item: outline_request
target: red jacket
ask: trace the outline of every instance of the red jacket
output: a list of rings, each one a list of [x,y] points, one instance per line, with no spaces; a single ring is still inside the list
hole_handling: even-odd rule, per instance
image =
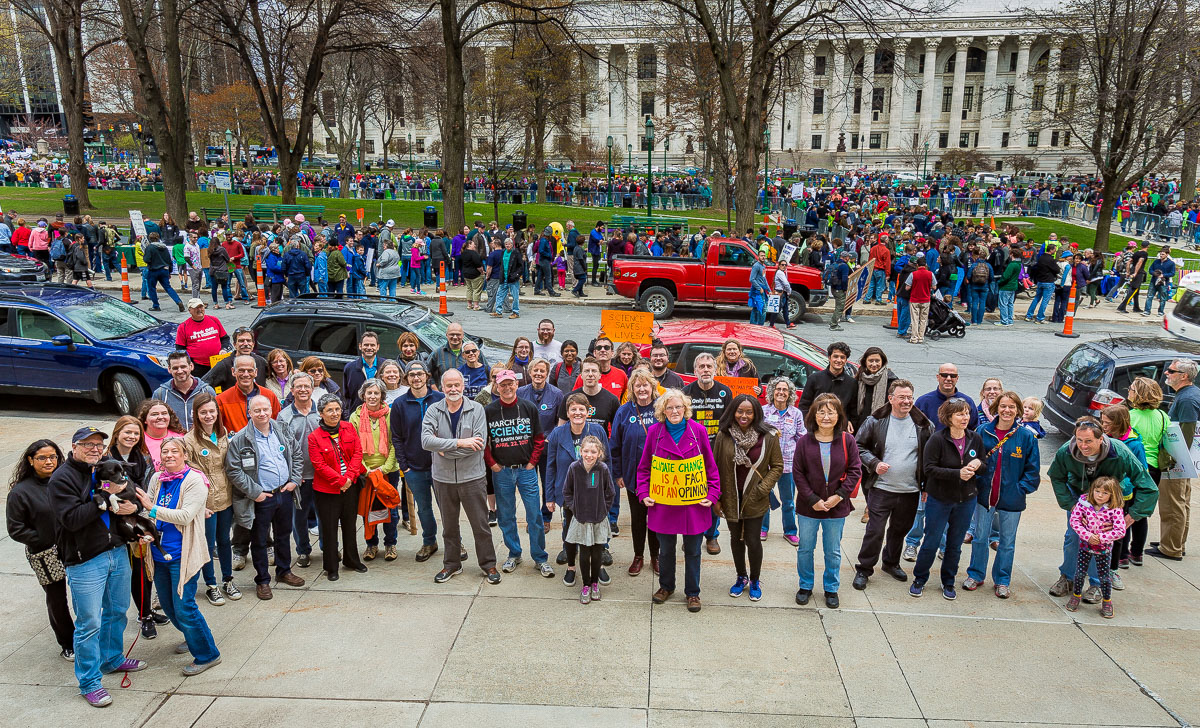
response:
[[[886,275],[891,272],[891,252],[883,242],[878,242],[870,248],[870,259],[875,262],[874,269],[881,271]]]
[[[348,422],[342,421],[339,426],[338,447],[334,445],[333,438],[324,429],[318,428],[309,434],[309,454],[314,470],[313,487],[314,491],[330,494],[342,493],[341,486],[347,478],[354,481],[365,473],[358,431]],[[346,464],[346,471],[344,475],[340,472],[340,461]]]

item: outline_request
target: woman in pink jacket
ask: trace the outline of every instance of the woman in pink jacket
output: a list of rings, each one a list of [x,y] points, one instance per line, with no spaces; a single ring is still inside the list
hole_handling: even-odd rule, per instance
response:
[[[676,537],[682,535],[685,560],[685,592],[688,612],[699,612],[701,549],[704,533],[712,524],[712,505],[720,498],[720,479],[705,425],[691,419],[690,399],[677,389],[668,389],[655,402],[655,423],[648,427],[645,446],[637,470],[637,496],[647,506],[647,527],[659,535],[660,587],[652,597],[654,604],[662,604],[670,598],[676,588]],[[657,502],[670,496],[660,494],[660,483],[667,485],[666,491],[674,492],[683,481],[698,489],[707,488],[700,498],[678,492],[682,505]],[[656,488],[652,491],[652,473]]]

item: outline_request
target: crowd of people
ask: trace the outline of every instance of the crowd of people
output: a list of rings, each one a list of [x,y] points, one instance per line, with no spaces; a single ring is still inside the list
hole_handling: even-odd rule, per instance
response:
[[[850,554],[854,589],[865,590],[878,571],[922,597],[940,558],[936,586],[947,601],[991,582],[996,598],[1010,598],[1020,516],[1040,484],[1040,400],[1021,396],[990,376],[976,399],[958,388],[959,368],[943,363],[928,392],[890,368],[883,348],[868,347],[853,368],[848,344],[830,344],[827,368],[809,376],[801,394],[787,377],[763,381],[762,396],[732,395],[716,376],[757,376],[756,366],[735,339],[689,363],[696,380],[685,385],[665,345],[636,346],[600,335],[586,344],[557,338],[553,320],[540,320],[534,338],[516,337],[509,360],[490,363],[458,323],[449,325],[446,343],[422,358],[414,341],[398,340],[399,360],[382,360],[378,334],[365,331],[338,385],[315,356],[296,364],[280,349],[259,358],[251,329],[229,334],[197,299],[167,362],[172,378],[108,433],[87,425],[75,432],[66,452],[44,438],[28,444],[13,471],[7,506],[8,532],[22,545],[46,595],[48,615],[63,658],[73,661],[80,692],[95,707],[112,703],[101,676],[147,667],[122,651],[128,606],[135,603],[142,638],[153,639],[167,622],[181,632],[186,676],[219,666],[222,655],[203,613],[243,598],[237,573],[251,566],[254,596],[269,601],[275,588],[305,586],[318,551],[327,581],[401,558],[400,531],[420,532],[421,545],[410,557],[422,565],[441,552],[440,565],[416,567],[439,585],[463,573],[469,556],[459,523],[465,513],[480,577],[492,585],[530,561],[534,573],[577,590],[582,605],[600,601],[617,562],[633,580],[649,565],[657,580],[653,603],[669,603],[678,589],[677,550],[683,551],[682,599],[689,612],[700,612],[703,554],[720,554],[722,520],[733,562],[729,597],[763,598],[763,551],[776,509],[783,540],[796,548],[796,604],[808,605],[817,589],[815,551],[822,549],[821,599],[826,608],[838,609],[845,521],[859,506],[866,529],[858,554]],[[1163,444],[1167,429],[1177,423],[1190,446],[1200,414],[1196,362],[1180,358],[1166,372],[1175,400],[1165,414],[1161,386],[1143,377],[1132,383],[1128,401],[1079,420],[1053,458],[1047,478],[1066,520],[1058,581],[1049,590],[1071,610],[1093,603],[1104,617],[1114,617],[1113,590],[1138,589],[1121,574],[1150,556],[1180,561],[1185,553],[1191,481],[1171,478]],[[1148,520],[1158,508],[1160,540],[1147,545]],[[959,581],[964,545],[971,546],[965,579]],[[631,543],[618,547],[625,526]]]

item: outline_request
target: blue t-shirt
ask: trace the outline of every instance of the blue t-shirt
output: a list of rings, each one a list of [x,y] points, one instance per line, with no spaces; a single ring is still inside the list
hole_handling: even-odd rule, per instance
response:
[[[181,559],[182,541],[182,534],[178,527],[173,524],[160,520],[156,520],[156,526],[160,532],[162,544],[161,549],[157,548],[152,549],[153,560],[157,563],[177,562]],[[170,480],[162,480],[156,502],[156,506],[166,508],[177,508],[181,489],[181,484],[188,471],[185,471],[184,475],[178,478]]]
[[[464,397],[468,399],[474,399],[488,383],[489,370],[486,365],[472,368],[464,364],[457,368],[462,373],[464,380]]]
[[[1200,388],[1193,384],[1180,389],[1177,393],[1169,411],[1170,420],[1177,423],[1200,422]]]

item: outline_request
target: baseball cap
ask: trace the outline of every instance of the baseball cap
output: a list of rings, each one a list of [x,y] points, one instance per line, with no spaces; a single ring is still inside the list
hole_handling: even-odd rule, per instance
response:
[[[516,375],[512,370],[504,369],[496,371],[495,380],[497,385],[504,381],[509,380],[516,382],[518,377]]]
[[[188,310],[198,307],[202,307],[207,305],[199,298],[192,298],[188,300],[187,305]]]
[[[1060,254],[1060,259],[1063,258],[1069,258],[1073,255],[1071,251],[1069,250],[1065,250]]]
[[[76,444],[92,436],[99,435],[102,440],[106,440],[109,436],[98,428],[91,426],[86,426],[78,429],[72,437],[72,444]]]
[[[395,226],[394,220],[390,219],[386,221],[386,227],[391,228]]]

